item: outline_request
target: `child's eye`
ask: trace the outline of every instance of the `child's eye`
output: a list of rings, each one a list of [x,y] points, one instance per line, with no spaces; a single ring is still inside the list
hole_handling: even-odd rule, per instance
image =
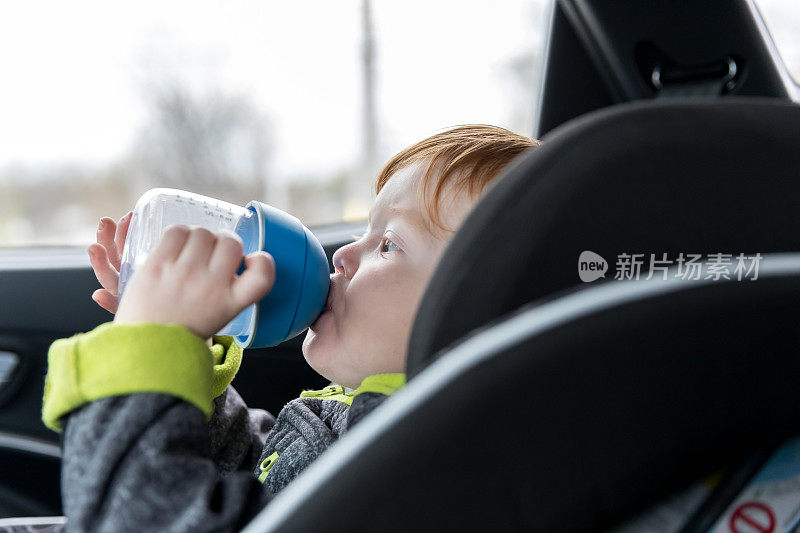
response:
[[[399,250],[399,249],[396,244],[384,236],[381,239],[380,251],[383,253],[384,251],[384,246],[386,246],[390,245],[395,247],[395,250],[386,250],[387,252],[391,251],[395,251]]]

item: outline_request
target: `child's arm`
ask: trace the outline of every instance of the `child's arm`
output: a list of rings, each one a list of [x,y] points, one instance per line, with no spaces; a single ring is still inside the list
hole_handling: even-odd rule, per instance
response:
[[[265,410],[252,408],[248,408],[243,399],[231,385],[214,400],[214,412],[208,423],[211,441],[211,455],[220,473],[225,474],[238,470],[253,471],[270,432],[275,424],[275,417]]]
[[[217,337],[218,342],[212,349],[183,326],[150,323],[122,324],[106,323],[92,331],[54,342],[50,347],[42,417],[48,427],[64,432],[62,468],[62,496],[65,514],[76,530],[163,530],[205,528],[233,529],[253,516],[271,497],[252,475],[251,467],[260,441],[272,425],[272,416],[262,410],[248,410],[229,384],[239,367],[242,351],[227,337]],[[211,400],[223,390],[223,399]],[[215,411],[215,403],[223,407]]]
[[[204,414],[190,403],[165,394],[138,393],[99,399],[87,404],[63,417],[64,427],[62,474],[62,492],[63,510],[73,531],[235,531],[247,524],[271,499],[269,492],[247,471],[234,471],[227,475],[220,474],[211,455],[211,440]]]
[[[230,384],[239,368],[244,351],[234,342],[232,336],[213,336],[211,351],[214,363],[212,388],[213,410],[208,426],[211,436],[212,456],[221,473],[225,474],[238,469],[253,470],[269,433],[275,423],[275,417],[265,410],[249,408],[238,393]]]

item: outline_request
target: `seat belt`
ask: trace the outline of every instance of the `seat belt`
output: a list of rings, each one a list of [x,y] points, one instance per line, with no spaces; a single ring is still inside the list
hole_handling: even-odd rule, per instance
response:
[[[680,529],[675,533],[705,533],[710,530],[729,506],[732,501],[743,491],[748,483],[758,472],[774,452],[777,446],[770,446],[756,452],[734,467],[723,470],[722,475],[715,487]]]
[[[652,533],[800,533],[800,436],[782,443],[768,445],[723,469],[714,475],[696,482],[692,486],[653,506],[619,526],[612,529],[612,533],[638,533],[645,531]]]
[[[777,445],[767,447],[755,453],[724,477],[704,502],[680,530],[680,533],[791,533],[800,531],[800,437],[796,437]]]

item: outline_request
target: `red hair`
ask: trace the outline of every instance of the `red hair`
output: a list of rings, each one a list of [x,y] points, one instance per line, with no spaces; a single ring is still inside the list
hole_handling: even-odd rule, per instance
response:
[[[499,127],[481,124],[470,124],[458,126],[427,138],[405,149],[389,160],[377,176],[375,190],[376,196],[393,174],[405,167],[419,162],[427,165],[420,184],[421,196],[425,210],[434,224],[445,231],[453,231],[441,225],[440,202],[443,189],[447,186],[454,186],[456,194],[467,191],[471,198],[483,193],[492,180],[513,160],[526,150],[537,147],[541,144],[538,140],[520,135]],[[426,193],[435,179],[435,188],[431,198]],[[431,233],[434,233],[427,219],[424,224]]]

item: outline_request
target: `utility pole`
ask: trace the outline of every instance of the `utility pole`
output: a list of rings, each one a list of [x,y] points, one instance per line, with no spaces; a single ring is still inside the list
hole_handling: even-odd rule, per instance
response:
[[[357,170],[348,181],[345,193],[344,217],[350,219],[365,218],[372,202],[372,191],[373,181],[379,169],[378,152],[378,134],[375,89],[375,42],[373,28],[371,0],[362,0],[361,6],[362,38],[361,48],[362,92],[361,155]]]

